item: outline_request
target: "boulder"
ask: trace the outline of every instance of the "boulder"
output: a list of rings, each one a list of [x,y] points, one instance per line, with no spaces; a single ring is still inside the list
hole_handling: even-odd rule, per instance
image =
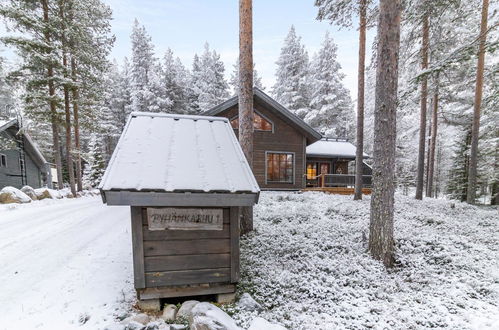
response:
[[[47,188],[39,188],[34,190],[39,200],[46,199],[61,199],[63,196],[56,190],[51,189]]]
[[[137,314],[133,316],[132,316],[130,320],[133,322],[137,322],[143,324],[141,325],[145,325],[150,322],[150,318],[147,314],[143,313],[139,313],[141,314]]]
[[[74,197],[70,189],[69,188],[65,188],[61,190],[59,190],[59,192],[62,196],[64,198],[74,198]]]
[[[191,314],[189,320],[191,325],[190,330],[242,330],[237,325],[233,319],[227,314],[219,308],[212,304],[205,302],[196,304],[193,309],[192,307]]]
[[[25,186],[21,188],[21,191],[31,198],[32,200],[36,200],[38,199],[35,192],[34,188],[33,188],[29,186]]]
[[[248,293],[244,293],[240,298],[237,304],[240,309],[250,311],[259,311],[259,312],[263,310],[263,307],[251,297]]]
[[[180,319],[183,318],[188,321],[191,314],[192,309],[198,304],[201,302],[194,300],[188,300],[183,303],[179,309],[176,315],[176,319]]]
[[[124,329],[127,330],[144,330],[146,326],[138,322],[134,321],[132,321],[126,325]]]
[[[16,188],[8,186],[0,190],[0,203],[6,204],[11,203],[28,203],[32,201],[30,197],[20,190]]]
[[[260,317],[255,317],[257,318],[253,319],[248,330],[286,330],[286,328],[281,325],[273,323],[271,323],[264,319]]]
[[[177,309],[175,305],[169,304],[164,307],[162,316],[161,317],[164,321],[169,322],[174,321],[176,317],[177,311]]]

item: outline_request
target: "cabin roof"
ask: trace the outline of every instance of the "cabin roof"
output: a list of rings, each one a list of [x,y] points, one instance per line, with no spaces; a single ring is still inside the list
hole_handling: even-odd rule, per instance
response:
[[[324,138],[306,147],[306,153],[307,157],[314,156],[318,157],[335,158],[339,157],[342,158],[348,158],[355,159],[356,155],[356,147],[351,143],[345,140],[328,138]],[[366,158],[370,157],[364,153],[364,157]]]
[[[309,143],[312,143],[320,139],[322,135],[297,116],[283,106],[268,95],[258,88],[254,86],[253,90],[253,94],[256,100],[268,106],[268,108],[284,119],[289,122],[307,137]],[[238,104],[238,96],[236,95],[228,100],[204,112],[203,114],[209,116],[215,116],[235,105]]]
[[[139,112],[134,112],[130,116],[107,168],[99,188],[104,191],[158,192],[241,193],[259,194],[259,188],[227,118]]]
[[[20,130],[25,138],[25,150],[29,153],[33,160],[39,167],[44,167],[47,162],[43,155],[41,153],[29,134],[24,130]],[[19,130],[19,125],[17,119],[13,119],[11,120],[0,120],[0,132],[5,131],[10,128],[14,128],[17,134]]]

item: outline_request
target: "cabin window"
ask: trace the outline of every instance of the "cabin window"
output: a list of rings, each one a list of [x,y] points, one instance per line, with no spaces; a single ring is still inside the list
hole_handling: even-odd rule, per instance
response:
[[[0,167],[7,167],[7,158],[5,154],[0,154]]]
[[[273,130],[272,123],[261,115],[255,111],[254,114],[254,128],[255,130],[266,131],[271,131]],[[230,120],[233,129],[238,129],[239,127],[239,119],[240,118],[236,117]]]
[[[276,152],[266,152],[266,166],[267,182],[278,183],[293,183],[294,167],[294,153]]]
[[[317,174],[317,163],[308,163],[307,166],[307,170],[306,175],[307,173],[307,179],[312,180],[316,178]]]

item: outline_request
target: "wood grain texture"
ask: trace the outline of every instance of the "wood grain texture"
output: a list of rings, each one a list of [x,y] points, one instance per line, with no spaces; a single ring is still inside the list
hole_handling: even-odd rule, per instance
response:
[[[222,284],[214,283],[207,285],[203,284],[199,285],[184,285],[180,286],[158,287],[147,288],[138,290],[137,291],[139,299],[153,299],[175,297],[191,296],[204,295],[208,295],[222,293],[228,293],[235,292],[236,289],[234,284]]]
[[[230,280],[233,284],[239,281],[240,273],[240,246],[239,248],[240,225],[239,221],[240,217],[240,208],[236,207],[232,207],[230,210],[230,264],[231,273]]]
[[[227,253],[223,254],[209,254],[191,255],[169,256],[163,256],[145,257],[145,261],[144,264],[146,273],[147,272],[185,270],[192,270],[212,268],[226,268],[231,266],[231,254]]]
[[[147,287],[176,285],[195,284],[205,283],[228,282],[230,281],[230,268],[217,268],[215,269],[204,269],[194,270],[176,271],[154,272],[149,272],[145,273],[146,283]]]
[[[131,221],[132,243],[133,258],[134,278],[134,285],[136,289],[142,288],[146,287],[145,281],[144,270],[144,251],[143,242],[142,219],[142,213],[140,207],[131,207]]]
[[[225,223],[222,231],[207,231],[201,230],[197,231],[193,230],[189,231],[174,230],[152,231],[148,230],[148,226],[146,225],[143,226],[143,233],[144,241],[171,240],[185,240],[204,239],[215,238],[213,239],[224,238],[230,238],[230,227],[228,223]]]
[[[145,241],[143,247],[145,256],[174,255],[210,254],[217,253],[230,253],[230,239],[200,239],[198,240],[186,240],[164,241]]]

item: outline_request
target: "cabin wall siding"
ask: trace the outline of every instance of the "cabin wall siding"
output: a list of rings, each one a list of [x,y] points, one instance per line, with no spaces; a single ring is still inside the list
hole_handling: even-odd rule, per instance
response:
[[[283,189],[296,190],[304,188],[304,179],[306,156],[305,157],[306,141],[306,137],[273,112],[266,109],[266,107],[255,100],[254,105],[254,109],[263,115],[274,124],[274,132],[254,130],[254,143],[253,172],[258,183],[261,189],[276,190]],[[266,182],[266,152],[288,152],[294,154],[294,178],[293,183],[270,183]],[[231,118],[238,116],[238,107],[237,104],[233,106],[217,115],[222,117]],[[238,136],[238,129],[234,131]]]
[[[21,175],[20,156],[20,152],[17,150],[0,150],[0,154],[6,155],[7,159],[7,167],[0,167],[0,189],[6,186],[11,186],[19,189],[23,187]],[[41,169],[36,164],[29,153],[25,151],[25,162],[27,185],[36,188],[41,187]],[[7,137],[17,143],[11,134],[10,130],[8,130],[6,135],[4,131],[3,137]]]

